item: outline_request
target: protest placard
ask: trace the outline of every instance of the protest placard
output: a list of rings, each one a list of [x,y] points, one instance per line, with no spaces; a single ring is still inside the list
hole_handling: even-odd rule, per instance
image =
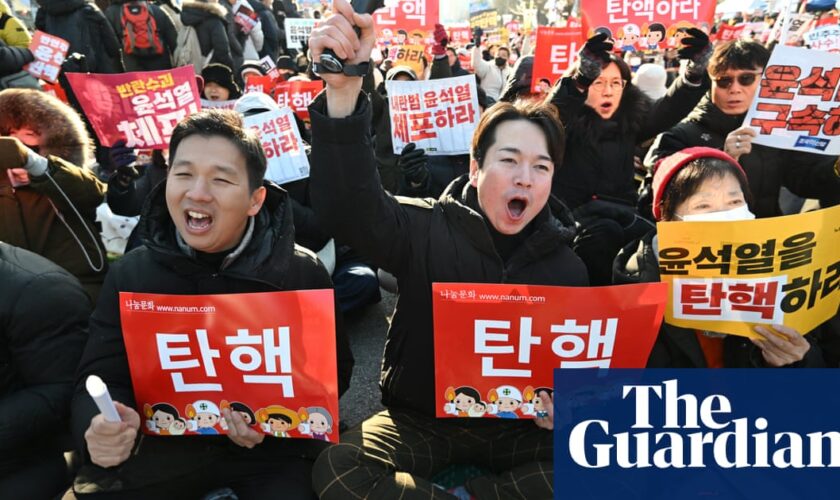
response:
[[[386,88],[389,98],[389,105],[394,153],[400,154],[405,145],[411,142],[416,143],[418,148],[425,148],[427,155],[442,155],[465,154],[469,152],[473,133],[479,118],[480,111],[478,105],[476,83],[475,77],[469,75],[455,78],[415,81],[386,81]]]
[[[244,126],[254,130],[258,135],[267,159],[267,170],[264,177],[281,185],[290,182],[309,177],[310,168],[297,124],[290,108],[283,108],[279,110],[261,113],[244,118]]]
[[[281,107],[288,107],[301,118],[305,120],[309,120],[309,115],[308,106],[323,88],[323,81],[294,81],[292,82],[282,82],[277,85],[274,92],[277,103]]]
[[[439,0],[395,0],[386,2],[386,6],[376,11],[373,17],[377,30],[377,40],[380,45],[402,45],[409,44],[422,45],[434,39],[431,35],[439,18]]]
[[[680,327],[754,337],[752,327],[757,324],[783,324],[804,334],[835,315],[840,301],[840,206],[827,209],[783,217],[734,222],[666,222],[658,224],[659,264],[661,279],[669,285],[669,300],[666,312],[666,321]]]
[[[449,45],[457,47],[463,47],[470,43],[472,39],[472,32],[469,25],[461,25],[457,26],[452,26],[448,27]]]
[[[745,27],[745,23],[740,23],[742,24],[734,25],[722,24],[717,31],[715,40],[722,43],[741,38],[743,32]]]
[[[69,44],[65,39],[36,30],[29,45],[29,49],[35,57],[34,61],[26,65],[25,69],[36,78],[40,78],[51,83],[55,83],[61,70],[61,66],[65,59],[69,48]]]
[[[791,19],[788,26],[787,37],[784,44],[788,45],[799,46],[803,39],[805,33],[808,32],[814,21],[814,15],[810,13],[799,13],[795,14],[791,14]]]
[[[840,26],[834,25],[832,26],[822,26],[808,32],[804,36],[805,43],[812,49],[835,53],[840,52]]]
[[[663,283],[590,288],[499,284],[433,283],[436,417],[471,417],[532,418],[542,407],[535,399],[541,389],[552,387],[554,368],[644,368],[659,331],[668,289]]]
[[[495,9],[472,13],[470,14],[470,24],[471,28],[480,28],[484,30],[491,30],[497,28],[500,24],[500,17],[497,11]]]
[[[563,74],[570,66],[576,57],[577,53],[583,42],[581,28],[564,28],[538,27],[531,87],[531,93],[547,93],[551,87]]]
[[[422,60],[425,56],[425,45],[402,45],[391,47],[389,51],[389,57],[394,61],[392,66],[406,66],[412,69],[418,77],[424,76],[425,67]]]
[[[66,93],[63,88],[60,84],[56,82],[57,83],[44,83],[42,86],[42,90],[46,93],[50,94],[67,104],[69,103]]]
[[[752,143],[778,148],[831,155],[840,155],[840,107],[838,103],[840,96],[836,93],[840,76],[840,54],[836,54],[797,47],[776,46],[761,78],[759,90],[744,120],[744,126],[749,126],[756,130],[757,136]]]
[[[311,33],[317,24],[317,19],[299,18],[286,18],[284,22],[286,38],[287,48],[302,49],[302,43],[307,43]]]
[[[233,110],[237,100],[214,101],[214,100],[201,99],[200,101],[202,109],[222,109]]]
[[[232,9],[234,21],[240,28],[244,34],[249,34],[259,22],[259,15],[254,10],[249,3],[243,0],[237,0]]]
[[[681,38],[685,35],[683,28],[695,26],[709,32],[713,22],[716,0],[588,0],[581,3],[581,13],[584,33],[589,37],[597,30],[608,29],[616,43],[616,48],[624,51],[657,50],[667,47],[677,47]]]
[[[219,410],[227,408],[240,413],[252,429],[278,437],[307,438],[338,442],[338,398],[333,290],[306,290],[295,291],[240,294],[187,296],[120,292],[121,323],[137,408],[144,421],[141,427],[145,434],[165,436],[226,434],[227,426]]]
[[[265,75],[261,76],[251,75],[247,77],[245,87],[243,93],[259,92],[260,93],[271,94],[274,84],[274,79],[270,76]]]
[[[169,139],[176,125],[185,117],[199,110],[200,100],[193,68],[188,66],[169,70],[145,72],[133,72],[113,74],[98,74],[68,73],[67,77],[88,121],[93,128],[103,146],[109,147],[121,139],[126,139],[129,148],[162,149],[168,148]]]

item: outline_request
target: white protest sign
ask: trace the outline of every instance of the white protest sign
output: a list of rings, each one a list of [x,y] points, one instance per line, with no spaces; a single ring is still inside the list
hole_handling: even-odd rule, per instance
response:
[[[259,16],[251,7],[248,3],[242,0],[239,0],[233,5],[232,10],[234,13],[234,22],[240,26],[244,34],[249,34],[259,22]]]
[[[425,149],[428,155],[452,155],[469,153],[473,133],[478,122],[480,111],[478,104],[475,76],[469,75],[460,77],[434,80],[412,81],[386,81],[386,88],[389,98],[389,106],[394,154],[400,154],[407,143],[414,142],[420,148]]]
[[[831,155],[840,155],[840,109],[837,90],[840,79],[840,54],[818,51],[799,47],[777,46],[773,52],[761,79],[757,94],[745,118],[744,125],[752,127],[758,134],[752,143],[783,149]]]
[[[233,110],[237,100],[215,101],[217,100],[200,99],[202,109],[218,109]]]
[[[829,25],[819,27],[806,33],[804,37],[806,43],[811,49],[836,53],[840,52],[840,25]]]
[[[282,185],[286,183],[309,177],[310,168],[298,127],[291,110],[285,108],[276,111],[266,112],[250,116],[244,118],[244,125],[253,130],[258,134],[267,159],[267,169],[265,178]]]
[[[301,42],[308,43],[309,36],[316,25],[317,19],[299,18],[286,18],[284,22],[287,48],[299,49],[303,48]]]

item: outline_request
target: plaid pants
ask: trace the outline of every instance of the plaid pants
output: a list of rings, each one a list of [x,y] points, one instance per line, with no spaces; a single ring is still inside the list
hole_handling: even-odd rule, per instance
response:
[[[453,464],[472,464],[491,470],[493,474],[472,479],[467,482],[467,488],[477,499],[551,499],[553,495],[553,433],[538,428],[530,421],[469,422],[476,425],[465,426],[461,419],[437,419],[407,412],[386,410],[368,419],[358,427],[344,433],[339,444],[330,447],[319,456],[313,469],[313,486],[319,497],[326,500],[355,498],[376,499],[451,499],[455,497],[432,485],[428,479]]]

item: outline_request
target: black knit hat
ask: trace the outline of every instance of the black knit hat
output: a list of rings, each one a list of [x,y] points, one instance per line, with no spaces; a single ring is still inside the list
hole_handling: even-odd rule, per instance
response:
[[[203,77],[205,84],[211,82],[215,83],[229,90],[230,94],[229,99],[236,99],[241,95],[241,91],[234,80],[234,76],[232,70],[226,65],[218,63],[213,63],[205,67],[201,75]]]
[[[298,68],[294,61],[290,56],[286,55],[282,55],[277,58],[276,65],[277,69],[283,69],[292,71],[297,73]]]

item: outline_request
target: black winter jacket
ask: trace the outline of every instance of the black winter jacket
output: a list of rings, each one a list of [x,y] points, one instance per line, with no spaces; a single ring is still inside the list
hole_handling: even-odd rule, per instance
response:
[[[163,46],[163,53],[156,56],[137,56],[124,54],[124,62],[126,66],[126,71],[149,71],[170,69],[172,65],[172,57],[177,45],[177,34],[175,26],[169,16],[161,7],[150,2],[146,2],[149,12],[155,22],[158,36]],[[114,0],[106,10],[105,15],[113,28],[121,47],[123,48],[124,32],[122,24],[124,5],[135,0]]]
[[[87,70],[93,73],[119,73],[124,71],[120,44],[112,27],[100,9],[92,2],[84,0],[38,0],[41,7],[36,14],[35,25],[37,29],[62,38],[70,43],[69,53],[77,52],[86,56]]]
[[[272,61],[276,61],[278,57],[278,52],[280,44],[280,28],[271,10],[259,0],[248,0],[251,6],[259,16],[262,27],[264,38],[263,48],[258,52],[261,57],[270,56]]]
[[[234,68],[228,36],[228,30],[225,9],[221,5],[196,1],[185,1],[182,8],[181,21],[186,26],[193,26],[196,30],[202,54],[206,57],[212,49],[213,55],[209,63],[222,63],[230,68]]]
[[[631,83],[627,83],[617,110],[611,119],[605,121],[591,108],[585,104],[586,94],[579,91],[573,79],[562,78],[548,97],[548,101],[557,107],[566,130],[566,146],[563,162],[554,175],[552,193],[574,209],[595,198],[619,199],[636,206],[636,186],[634,182],[634,155],[636,145],[654,137],[660,132],[669,128],[685,117],[702,97],[708,87],[704,84],[696,87],[688,84],[681,77],[670,87],[666,95],[653,103]]]
[[[312,201],[317,216],[334,236],[350,245],[375,264],[396,276],[400,293],[386,342],[380,383],[384,404],[390,408],[411,409],[434,417],[434,374],[432,300],[432,282],[514,283],[574,286],[586,286],[588,282],[585,266],[567,245],[574,235],[572,219],[566,210],[563,223],[550,214],[548,208],[534,221],[534,232],[516,249],[505,264],[497,251],[484,218],[470,206],[478,207],[476,190],[470,186],[467,174],[453,181],[439,200],[393,197],[384,191],[379,182],[370,134],[371,105],[364,93],[360,96],[355,112],[344,120],[327,118],[326,98],[323,92],[309,107],[312,120]]]
[[[28,48],[10,47],[0,39],[0,77],[16,73],[22,70],[23,66],[34,60],[34,54]]]
[[[753,144],[751,153],[740,157],[739,162],[746,172],[753,198],[751,209],[759,218],[782,215],[778,200],[781,187],[785,186],[796,195],[807,198],[840,199],[840,178],[832,171],[836,157],[784,150]],[[645,161],[646,166],[653,167],[658,160],[687,147],[706,146],[722,150],[727,135],[742,125],[745,115],[727,115],[711,102],[708,94],[684,120],[658,137],[651,148]]]
[[[114,400],[136,408],[121,330],[118,299],[120,291],[189,295],[244,293],[331,288],[332,284],[326,271],[313,254],[295,245],[291,211],[287,193],[275,185],[267,182],[268,192],[264,206],[256,217],[253,235],[242,253],[227,267],[221,270],[209,266],[184,253],[176,239],[176,229],[165,206],[165,181],[154,189],[144,207],[140,222],[143,246],[132,251],[115,263],[107,277],[102,294],[90,321],[90,337],[79,366],[76,394],[73,401],[73,429],[80,450],[85,450],[84,432],[98,411],[91,398],[85,393],[84,382],[88,374],[97,374],[105,381]],[[209,461],[230,453],[252,453],[256,456],[293,456],[315,458],[322,449],[322,445],[311,440],[285,439],[268,439],[252,450],[241,449],[224,436],[187,439],[142,436],[137,452],[117,469],[104,469],[88,463],[77,478],[76,488],[112,489],[133,488],[172,478],[196,470]],[[348,388],[354,360],[341,321],[341,316],[336,307],[336,336],[339,393]]]
[[[86,327],[91,308],[90,300],[74,277],[50,261],[31,252],[0,242],[0,479],[13,474],[15,469],[31,460],[54,458],[60,456],[66,446],[69,430],[68,419],[76,369],[86,338]]]
[[[707,364],[701,347],[694,330],[680,327],[663,322],[647,364],[648,368],[706,368]],[[656,232],[652,231],[641,239],[629,244],[619,253],[614,262],[613,270],[614,284],[648,283],[660,281],[658,260],[652,244]],[[724,339],[723,360],[724,368],[767,368],[759,348],[750,342],[748,338],[728,334]],[[802,360],[790,367],[820,368],[826,366],[818,343],[822,326],[807,334],[806,338],[811,344],[811,348]]]

